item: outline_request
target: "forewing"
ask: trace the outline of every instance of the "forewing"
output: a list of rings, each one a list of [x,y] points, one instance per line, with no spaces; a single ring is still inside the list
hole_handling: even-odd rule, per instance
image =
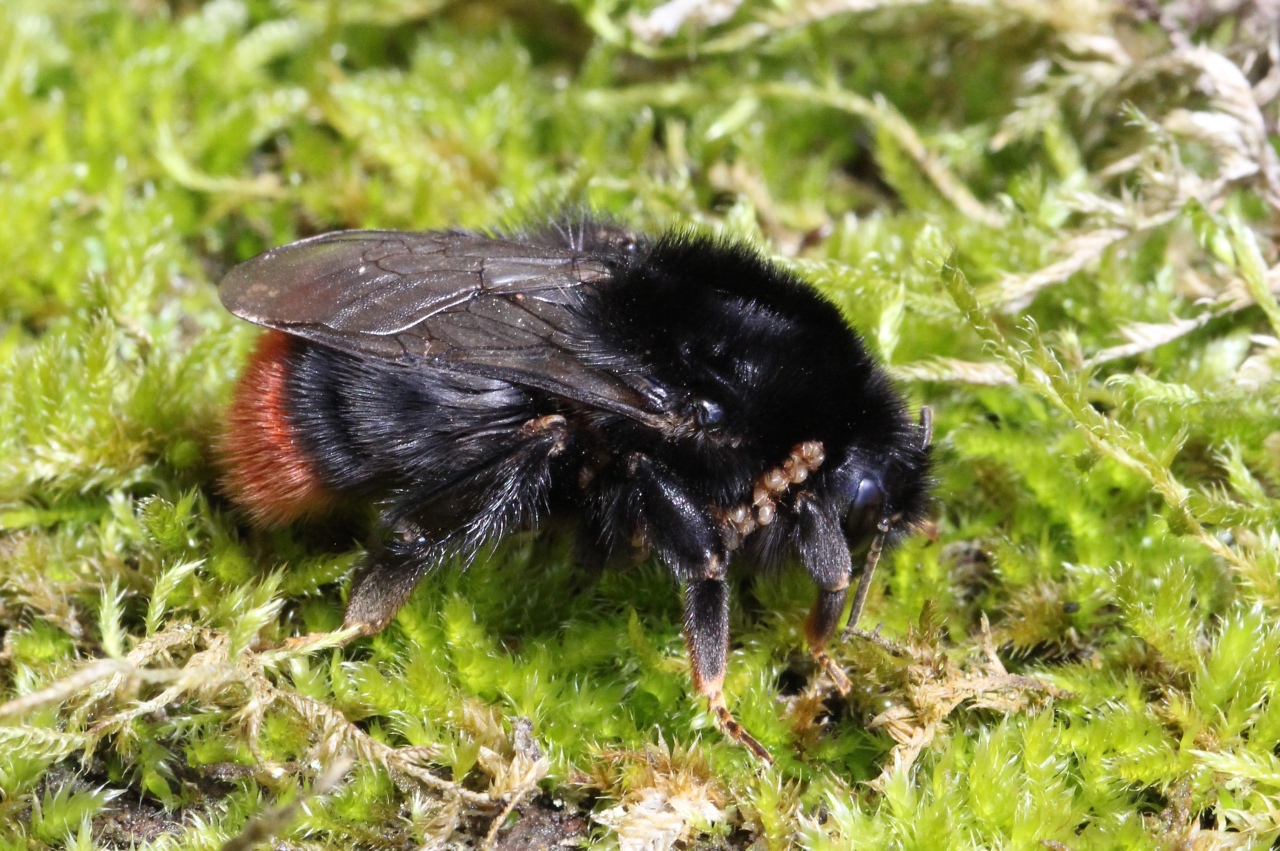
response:
[[[607,356],[579,308],[587,287],[607,281],[610,272],[603,262],[569,248],[525,243],[457,231],[410,233],[390,231],[342,231],[314,237],[271,250],[235,267],[220,284],[220,296],[227,309],[241,318],[337,349],[412,367],[426,362],[439,368],[454,368],[535,387],[650,422],[660,414],[661,392],[646,385],[643,376],[619,374],[598,366]]]

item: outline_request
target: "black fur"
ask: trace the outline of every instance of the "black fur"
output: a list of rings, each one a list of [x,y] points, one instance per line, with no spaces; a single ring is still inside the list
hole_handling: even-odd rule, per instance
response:
[[[612,256],[615,278],[584,301],[599,339],[583,341],[601,370],[643,377],[667,391],[669,408],[677,414],[700,399],[718,404],[723,422],[677,436],[537,389],[448,369],[394,368],[377,358],[359,357],[299,339],[291,352],[289,414],[326,483],[339,492],[385,503],[387,519],[434,529],[446,518],[451,526],[415,557],[433,560],[457,550],[469,550],[521,523],[535,521],[551,508],[582,513],[589,541],[609,551],[630,545],[638,524],[665,529],[675,523],[672,511],[688,517],[687,545],[704,549],[712,524],[705,507],[749,501],[753,480],[803,440],[820,440],[829,456],[802,507],[794,504],[758,535],[784,544],[749,547],[757,562],[770,566],[792,554],[816,573],[847,562],[847,544],[833,536],[861,478],[871,478],[887,496],[886,513],[904,515],[904,528],[924,514],[927,454],[900,397],[836,308],[800,281],[745,247],[685,234],[662,238],[633,257]],[[557,454],[522,472],[523,489],[503,480],[503,462],[526,443],[520,430],[531,420],[554,413],[567,417],[568,433]],[[661,487],[633,468],[663,466]],[[689,578],[673,553],[662,553],[682,578]],[[592,484],[580,486],[585,470]]]
[[[717,695],[725,658],[727,603],[723,581],[730,560],[766,569],[797,560],[826,592],[815,608],[822,643],[834,631],[852,568],[849,550],[864,543],[884,517],[893,537],[909,529],[925,515],[929,457],[927,442],[885,373],[833,305],[802,281],[743,245],[685,232],[648,240],[606,223],[578,219],[539,231],[502,238],[456,232],[405,234],[348,232],[287,246],[240,267],[223,284],[224,301],[237,314],[296,336],[287,358],[288,417],[326,486],[344,496],[381,505],[383,534],[353,592],[348,619],[384,625],[424,572],[450,555],[469,556],[514,528],[535,525],[551,514],[577,519],[585,545],[607,559],[638,545],[650,549],[687,585],[688,630],[697,679]],[[724,511],[750,503],[759,478],[805,441],[821,441],[826,459],[809,479],[778,496],[774,521],[737,540],[724,524]],[[351,306],[330,310],[308,288],[314,278]],[[285,293],[270,303],[257,299],[251,286],[263,280]]]

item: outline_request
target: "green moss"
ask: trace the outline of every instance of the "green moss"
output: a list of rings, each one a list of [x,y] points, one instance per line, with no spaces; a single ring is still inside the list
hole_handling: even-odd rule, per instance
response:
[[[648,41],[639,23],[657,2],[481,3],[218,0],[202,4],[12,0],[0,7],[0,370],[0,832],[0,847],[209,847],[252,836],[307,847],[400,847],[484,836],[507,802],[526,814],[500,823],[512,835],[562,803],[582,841],[703,840],[712,847],[1155,849],[1219,843],[1268,848],[1280,831],[1280,661],[1280,371],[1277,224],[1276,102],[1263,102],[1267,25],[1212,18],[1135,22],[1132,4],[881,4],[863,13],[747,0],[724,22]],[[337,630],[358,547],[307,528],[254,532],[229,508],[216,483],[219,417],[255,332],[220,309],[214,283],[236,261],[304,234],[345,227],[486,226],[579,199],[646,228],[693,223],[757,241],[829,294],[936,418],[938,501],[928,530],[885,558],[864,618],[899,644],[852,640],[833,651],[856,685],[840,699],[809,662],[800,628],[814,591],[799,573],[737,585],[727,695],[735,713],[779,759],[767,770],[722,738],[689,692],[678,591],[657,564],[593,574],[557,536],[516,535],[464,572],[455,564],[430,577],[386,632],[348,644],[280,645],[286,638]]]

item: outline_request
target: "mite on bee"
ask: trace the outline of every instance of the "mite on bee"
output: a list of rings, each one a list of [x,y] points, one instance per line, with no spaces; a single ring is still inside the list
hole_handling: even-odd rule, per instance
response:
[[[854,623],[878,553],[922,519],[926,508],[930,450],[927,408],[915,423],[899,393],[836,308],[807,284],[744,244],[678,230],[651,239],[590,218],[579,218],[517,233],[354,231],[330,233],[273,249],[234,268],[220,285],[221,300],[234,315],[272,330],[261,338],[236,389],[223,446],[227,492],[260,523],[279,524],[373,503],[381,513],[369,556],[353,580],[345,622],[372,634],[389,623],[424,574],[451,557],[467,559],[506,533],[556,516],[575,519],[581,547],[606,563],[638,547],[655,554],[684,587],[686,635],[695,689],[705,695],[721,729],[765,760],[769,754],[731,716],[722,693],[728,643],[730,562],[763,571],[796,559],[820,589],[805,627],[813,654],[843,691],[849,682],[825,652],[845,606],[854,551],[869,550],[850,623]]]

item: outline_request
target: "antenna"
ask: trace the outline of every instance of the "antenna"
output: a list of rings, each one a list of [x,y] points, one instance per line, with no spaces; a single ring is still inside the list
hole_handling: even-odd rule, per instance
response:
[[[885,538],[890,527],[890,522],[888,516],[882,516],[877,525],[877,531],[871,543],[860,581],[855,594],[853,605],[848,622],[842,636],[842,640],[846,639],[853,632],[860,617],[869,591],[871,580],[881,555]]]
[[[848,622],[842,636],[843,641],[855,630],[868,596],[871,580],[881,555],[886,537],[891,525],[891,518],[887,515],[882,515],[877,524],[877,531],[871,543],[856,592]],[[927,450],[932,440],[932,412],[930,406],[922,406],[919,413],[919,427],[922,431],[921,450]]]

